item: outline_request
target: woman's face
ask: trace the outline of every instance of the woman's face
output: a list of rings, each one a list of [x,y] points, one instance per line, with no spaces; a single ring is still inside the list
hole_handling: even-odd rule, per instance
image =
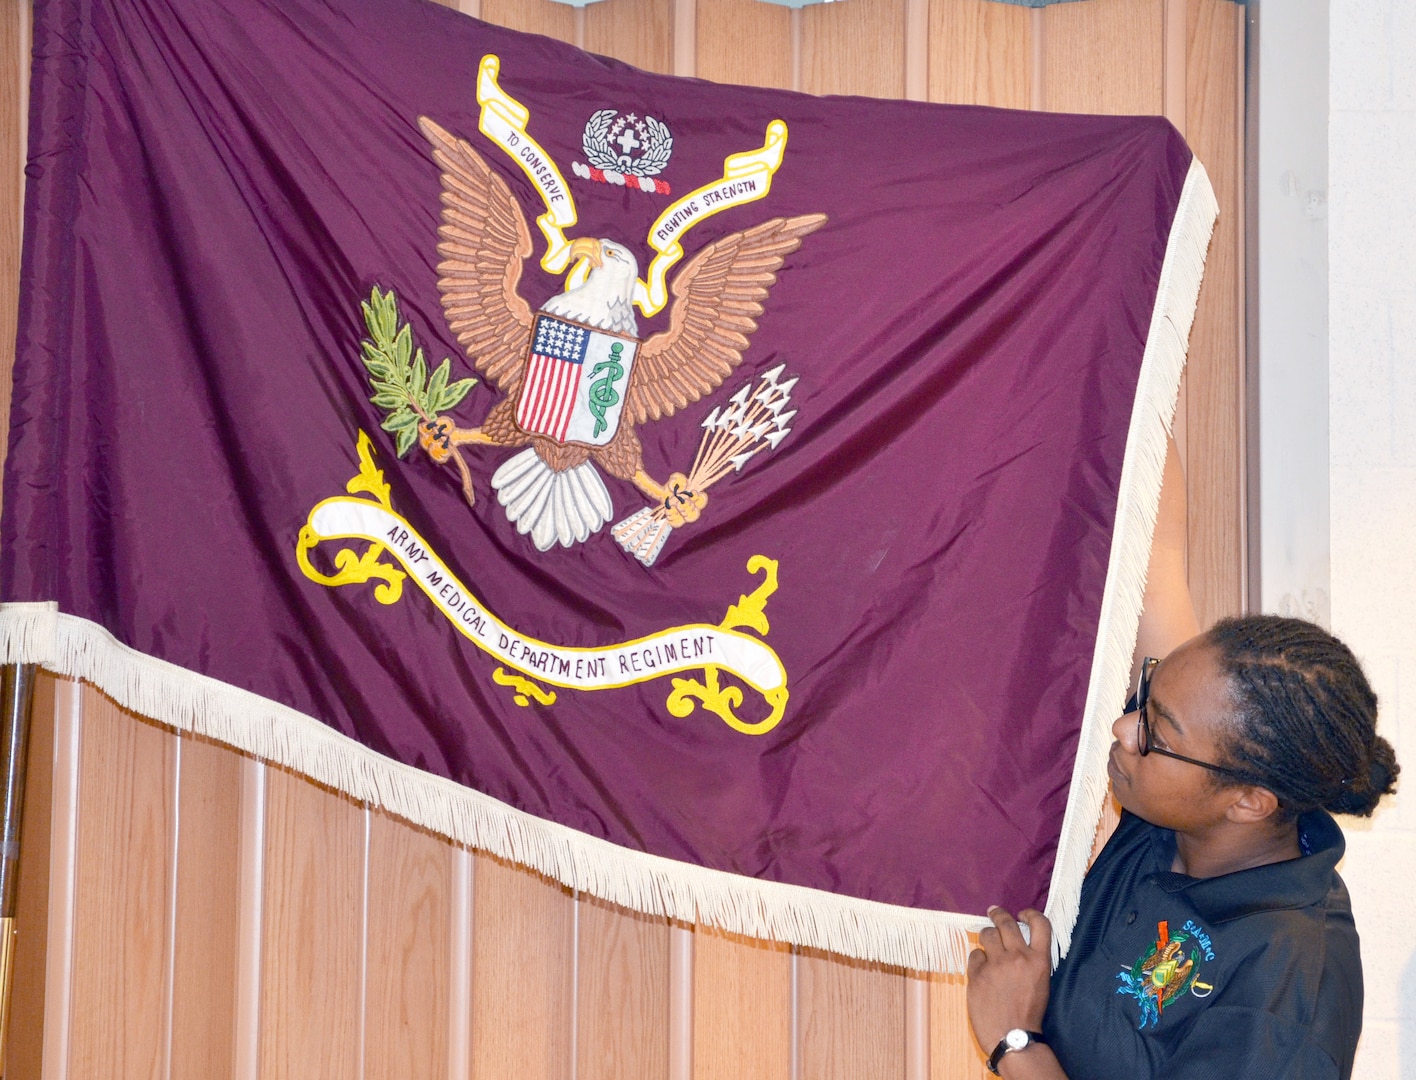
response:
[[[1201,766],[1153,752],[1157,748],[1218,765],[1224,764],[1223,742],[1232,707],[1227,680],[1220,670],[1214,650],[1198,636],[1174,651],[1152,671],[1147,706],[1152,752],[1143,757],[1138,750],[1138,712],[1126,713],[1113,724],[1114,741],[1107,766],[1114,794],[1123,808],[1155,825],[1183,832],[1198,831],[1218,821],[1233,798],[1235,789],[1222,787],[1222,779]]]

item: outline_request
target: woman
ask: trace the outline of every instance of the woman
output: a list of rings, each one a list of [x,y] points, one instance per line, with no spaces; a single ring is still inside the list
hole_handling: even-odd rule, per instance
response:
[[[1022,912],[1031,940],[1027,942],[1012,915],[995,907],[969,963],[968,1006],[974,1034],[1001,1074],[1011,1080],[1170,1077],[1348,1078],[1361,1022],[1362,984],[1358,945],[1346,891],[1335,870],[1345,844],[1329,812],[1369,816],[1399,773],[1391,746],[1375,733],[1376,699],[1354,656],[1343,644],[1312,623],[1267,615],[1223,620],[1159,661],[1143,662],[1135,709],[1116,720],[1108,771],[1124,816],[1087,877],[1069,955],[1050,978],[1050,924],[1038,911]]]

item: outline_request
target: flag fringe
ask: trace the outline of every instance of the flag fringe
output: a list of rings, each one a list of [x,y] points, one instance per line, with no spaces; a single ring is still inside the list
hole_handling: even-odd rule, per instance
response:
[[[1079,911],[1080,893],[1108,789],[1105,764],[1112,738],[1111,725],[1128,691],[1170,432],[1211,237],[1219,209],[1210,181],[1198,158],[1192,158],[1168,237],[1130,422],[1097,637],[1076,760],[1045,912],[1053,926],[1054,962],[1066,954]]]
[[[0,604],[0,663],[37,663],[48,670],[93,684],[126,709],[182,731],[195,733],[282,767],[455,841],[530,868],[570,888],[640,912],[914,970],[963,971],[969,948],[967,935],[988,923],[982,918],[906,908],[703,868],[612,844],[518,810],[464,786],[382,756],[311,717],[257,695],[135,651],[92,622],[59,612],[55,603]]]
[[[530,868],[573,889],[639,912],[918,971],[963,972],[969,949],[968,934],[990,924],[984,917],[908,908],[707,869],[612,844],[515,809],[479,792],[377,754],[312,717],[235,687],[135,651],[92,622],[61,612],[52,602],[0,604],[0,661],[33,664],[92,684],[138,715],[206,737],[297,773],[462,844]],[[1080,888],[1106,789],[1103,767],[1115,705],[1126,692],[1164,466],[1166,442],[1217,205],[1204,170],[1195,160],[1186,180],[1170,234],[1130,425],[1109,566],[1080,742],[1048,903],[1056,949],[1065,954],[1077,913]]]

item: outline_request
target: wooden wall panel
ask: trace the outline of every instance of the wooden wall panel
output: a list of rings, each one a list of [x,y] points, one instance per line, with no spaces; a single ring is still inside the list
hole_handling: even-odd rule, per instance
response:
[[[562,1080],[572,1074],[573,1010],[573,901],[564,889],[532,873],[480,854],[474,871],[472,1002],[473,1077],[477,1080]]]
[[[930,42],[928,95],[930,101],[1026,109],[1032,100],[1033,14],[1028,8],[986,0],[933,0],[930,4]]]
[[[858,1077],[870,1077],[874,1080],[905,1080],[905,977],[898,971],[817,954],[802,954],[798,961],[798,1053],[801,1080],[853,1080]]]
[[[791,954],[785,946],[753,941],[701,927],[695,932],[693,970],[693,1080],[783,1080],[791,1075],[792,987]]]
[[[930,977],[930,1080],[983,1080],[992,1075],[987,1071],[985,1059],[974,1040],[968,1023],[965,993],[966,981],[962,975],[935,975]]]
[[[428,1080],[446,1075],[448,1067],[449,996],[453,849],[447,841],[376,811],[370,817],[368,872],[370,885],[367,942],[364,1080]]]
[[[365,901],[365,811],[352,802],[280,769],[267,769],[261,975],[259,1073],[264,1078],[358,1076],[361,1062],[364,909]]]
[[[1163,109],[1163,0],[1087,0],[1081,3],[1066,3],[1046,8],[1043,16],[1044,106],[1048,111],[1120,114],[1160,114]]]
[[[16,1080],[39,1077],[42,1059],[46,992],[45,969],[48,922],[51,807],[55,754],[56,677],[40,670],[35,684],[22,825],[16,901],[16,945],[9,1028],[9,1039],[2,1074]]]
[[[548,0],[480,0],[480,10],[477,16],[485,21],[520,31],[541,34],[574,43],[576,39],[576,10],[566,5]]]
[[[669,986],[669,922],[635,914],[594,899],[582,898],[578,905],[577,1020],[577,1080],[663,1080],[668,1069]]]
[[[78,821],[70,1057],[71,1077],[159,1078],[164,1075],[166,1056],[172,842],[175,819],[176,737],[160,727],[136,720],[96,690],[84,690]]]
[[[696,75],[718,82],[791,89],[793,85],[792,42],[792,15],[787,8],[754,0],[701,0],[697,5],[696,30]]]
[[[649,71],[670,73],[672,69],[671,0],[603,0],[585,9],[584,48],[591,52],[616,58]]]
[[[810,7],[802,10],[801,66],[802,90],[815,94],[846,94],[898,98],[905,95],[905,0],[853,0],[849,2]]]
[[[241,790],[241,757],[215,744],[191,737],[182,737],[180,747],[172,1009],[171,1076],[225,1080],[233,1075],[240,891],[239,884],[239,830]]]
[[[1243,10],[1228,0],[1189,0],[1186,123],[1189,142],[1207,170],[1221,207],[1209,254],[1191,338],[1184,400],[1189,533],[1187,545],[1190,586],[1201,626],[1244,609],[1244,442],[1242,424],[1244,404],[1240,246],[1243,234],[1241,169],[1243,132],[1241,123]]]

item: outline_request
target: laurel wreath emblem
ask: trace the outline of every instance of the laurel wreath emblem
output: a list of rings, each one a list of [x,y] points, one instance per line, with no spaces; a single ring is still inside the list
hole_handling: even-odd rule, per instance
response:
[[[633,176],[655,177],[668,165],[673,145],[673,138],[667,126],[652,116],[637,117],[633,120],[611,108],[594,112],[585,126],[582,143],[585,154],[595,168]],[[627,128],[633,128],[643,150],[639,156],[616,152],[612,140]]]

